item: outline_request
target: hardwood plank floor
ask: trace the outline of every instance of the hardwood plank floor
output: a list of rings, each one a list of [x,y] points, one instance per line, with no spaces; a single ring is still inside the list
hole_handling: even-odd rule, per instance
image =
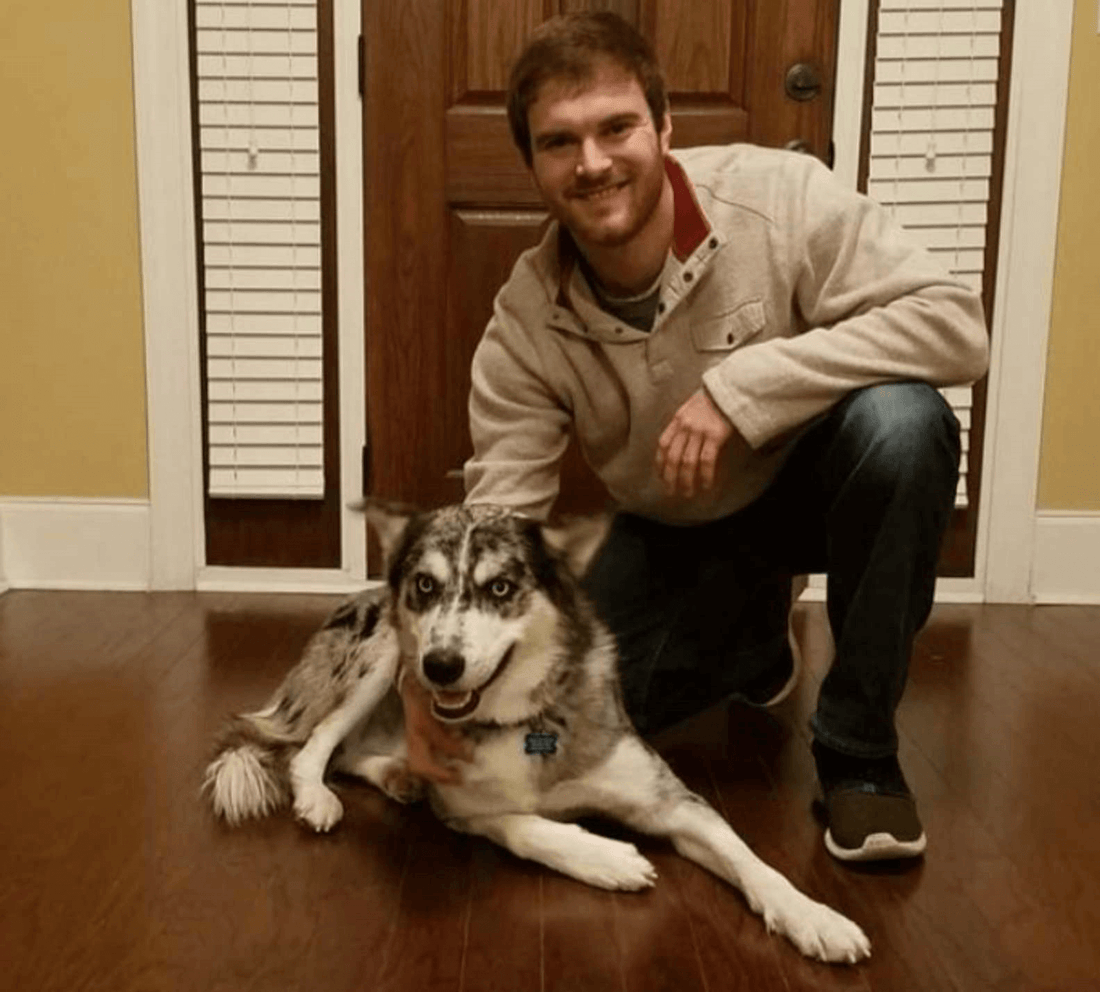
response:
[[[424,806],[404,808],[357,782],[339,781],[347,817],[331,837],[309,836],[286,814],[233,831],[215,823],[197,794],[213,735],[228,712],[256,707],[277,684],[334,600],[321,596],[11,592],[0,597],[0,987],[16,990],[179,990],[387,990],[391,992],[697,992],[832,989],[865,992],[1057,992],[1100,987],[1100,775],[1100,608],[942,605],[918,641],[899,718],[902,762],[919,801],[929,838],[928,856],[910,867],[843,867],[826,854],[811,806],[815,785],[807,722],[831,648],[823,608],[802,605],[797,618],[809,671],[793,697],[772,715],[719,706],[653,741],[690,786],[708,797],[755,849],[809,893],[854,917],[873,938],[874,956],[860,967],[830,967],[805,961],[784,941],[768,936],[738,894],[656,840],[632,837],[661,873],[657,888],[645,894],[613,894],[590,889],[439,824]],[[619,826],[599,824],[613,836],[630,836]]]

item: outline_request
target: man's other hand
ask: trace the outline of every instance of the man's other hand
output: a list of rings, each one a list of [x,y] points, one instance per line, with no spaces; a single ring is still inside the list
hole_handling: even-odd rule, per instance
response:
[[[726,416],[716,406],[702,387],[686,401],[675,414],[659,440],[656,458],[656,471],[669,493],[687,498],[710,491],[714,486],[719,455],[735,435],[739,441],[740,436]]]
[[[400,685],[404,713],[408,768],[411,773],[425,779],[442,784],[459,784],[462,779],[461,771],[455,766],[454,759],[470,761],[472,754],[470,745],[457,730],[438,721],[431,713],[431,697],[411,672],[407,672]]]

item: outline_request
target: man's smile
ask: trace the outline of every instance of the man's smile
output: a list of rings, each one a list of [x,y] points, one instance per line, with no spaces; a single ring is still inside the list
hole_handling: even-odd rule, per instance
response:
[[[576,190],[571,194],[571,198],[584,201],[589,201],[605,199],[611,195],[625,188],[628,184],[629,180],[624,180],[616,183],[606,184],[594,189]]]

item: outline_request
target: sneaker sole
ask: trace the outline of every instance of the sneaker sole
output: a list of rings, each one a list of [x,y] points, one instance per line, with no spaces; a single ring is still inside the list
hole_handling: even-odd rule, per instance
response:
[[[861,846],[856,849],[842,848],[833,839],[831,831],[827,829],[825,833],[825,844],[830,854],[839,860],[851,862],[862,862],[920,857],[927,845],[926,835],[922,832],[918,838],[912,841],[899,841],[890,833],[877,833],[867,836]]]

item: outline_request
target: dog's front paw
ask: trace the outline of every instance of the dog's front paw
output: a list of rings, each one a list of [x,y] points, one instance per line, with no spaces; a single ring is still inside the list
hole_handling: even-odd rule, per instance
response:
[[[855,963],[868,957],[871,952],[870,941],[859,926],[841,914],[819,903],[813,903],[813,908],[797,919],[788,922],[787,935],[803,954],[826,962],[839,963]]]
[[[765,921],[769,930],[776,930],[788,938],[805,956],[832,963],[855,963],[868,957],[871,952],[870,941],[858,925],[841,914],[822,904],[803,896],[800,904],[774,913],[765,909]]]
[[[297,817],[318,832],[326,832],[332,829],[343,817],[343,807],[338,797],[329,789],[319,782],[299,788],[295,793],[294,812]]]
[[[571,851],[568,866],[563,869],[574,877],[589,884],[609,890],[636,891],[651,887],[656,883],[657,873],[655,868],[632,844],[591,834],[587,834],[574,845]]]

